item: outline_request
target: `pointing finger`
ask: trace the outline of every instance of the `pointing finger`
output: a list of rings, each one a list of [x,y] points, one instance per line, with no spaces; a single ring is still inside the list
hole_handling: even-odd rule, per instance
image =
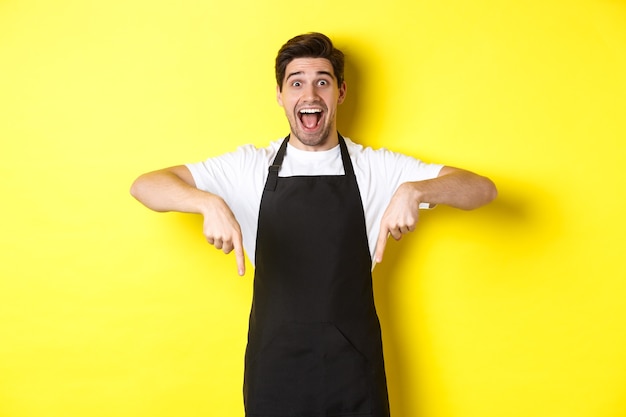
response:
[[[375,258],[375,262],[377,263],[381,263],[383,258],[383,256],[385,249],[387,240],[389,235],[388,231],[384,228],[381,228],[378,239],[376,247]]]
[[[244,252],[241,240],[241,235],[239,235],[237,239],[234,240],[233,245],[234,243],[234,248],[237,266],[239,275],[242,276],[245,274],[245,261]]]

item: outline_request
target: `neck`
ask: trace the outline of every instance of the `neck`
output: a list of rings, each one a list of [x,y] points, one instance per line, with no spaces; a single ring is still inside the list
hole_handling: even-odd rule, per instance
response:
[[[333,128],[325,137],[312,139],[299,137],[292,131],[290,134],[290,144],[296,148],[305,151],[316,152],[329,150],[337,146],[339,142],[339,136],[337,130]]]

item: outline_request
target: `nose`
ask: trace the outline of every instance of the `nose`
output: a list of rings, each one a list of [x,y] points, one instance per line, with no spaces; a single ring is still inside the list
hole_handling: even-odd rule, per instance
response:
[[[309,84],[305,87],[304,94],[304,99],[306,100],[310,100],[314,101],[319,97],[317,89],[317,86],[314,84]]]

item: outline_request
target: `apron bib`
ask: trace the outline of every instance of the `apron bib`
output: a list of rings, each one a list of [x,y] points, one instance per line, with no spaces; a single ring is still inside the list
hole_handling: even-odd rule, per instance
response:
[[[374,304],[371,273],[371,262],[361,197],[344,139],[340,135],[339,142],[345,175],[278,177],[289,137],[283,141],[269,172],[260,207],[257,239],[254,289],[245,362],[244,400],[247,417],[323,417],[340,416],[387,417],[389,413],[380,328]]]

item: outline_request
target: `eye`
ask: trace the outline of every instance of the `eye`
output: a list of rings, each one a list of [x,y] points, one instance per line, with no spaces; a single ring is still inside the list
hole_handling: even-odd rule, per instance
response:
[[[299,81],[294,81],[292,84],[293,87],[299,87],[301,86],[301,82]]]
[[[320,80],[319,82],[318,80],[318,85],[321,86],[325,86],[329,84],[328,81],[324,80]]]

